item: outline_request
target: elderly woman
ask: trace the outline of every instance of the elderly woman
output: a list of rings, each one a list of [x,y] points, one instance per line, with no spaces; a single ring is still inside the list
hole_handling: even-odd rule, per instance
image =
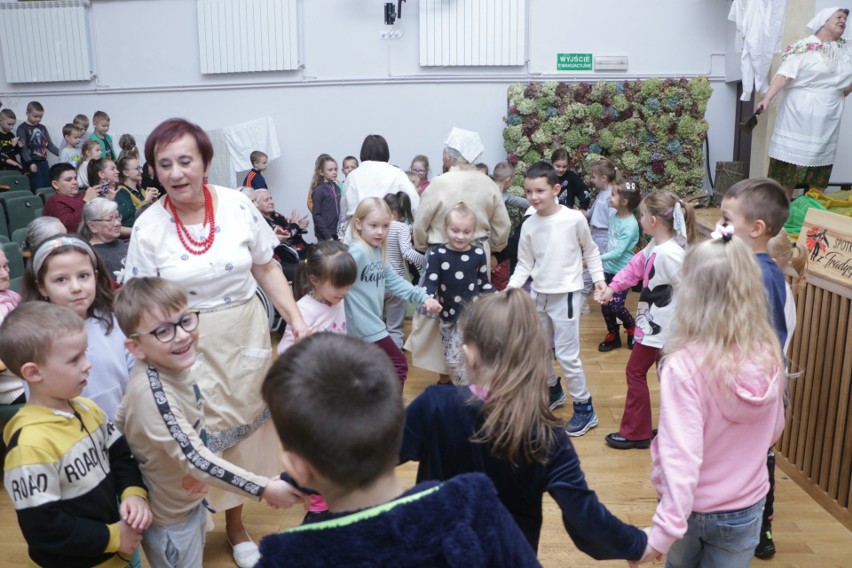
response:
[[[273,230],[279,242],[275,249],[275,255],[280,263],[285,275],[290,280],[294,279],[296,267],[306,252],[307,244],[301,236],[306,233],[309,222],[308,217],[299,218],[297,212],[294,210],[290,219],[275,211],[274,201],[269,190],[265,188],[255,189],[256,204],[258,209],[268,224]]]
[[[235,190],[207,184],[205,180],[213,157],[213,147],[206,133],[198,126],[181,119],[170,119],[157,126],[146,141],[145,158],[155,169],[166,195],[144,211],[134,226],[126,261],[125,278],[158,275],[182,285],[188,293],[190,308],[201,310],[199,348],[204,362],[193,375],[203,394],[209,448],[236,465],[260,475],[271,476],[280,471],[277,437],[260,396],[260,385],[273,359],[267,315],[255,291],[259,284],[280,314],[289,322],[297,338],[307,330],[284,276],[272,256],[279,240],[246,196]],[[243,499],[211,488],[206,500],[215,511],[226,511],[226,531],[238,566],[253,566],[260,557],[241,520]]]
[[[821,10],[807,25],[813,34],[789,46],[782,57],[782,62],[764,98],[758,105],[766,110],[779,92],[777,117],[769,149],[770,164],[768,175],[783,185],[790,197],[797,186],[825,188],[829,181],[836,151],[845,98],[852,90],[852,50],[841,37],[845,31],[849,10],[834,7]]]
[[[403,191],[409,195],[412,205],[412,209],[416,212],[420,199],[419,195],[405,173],[399,168],[388,163],[389,159],[389,149],[387,141],[381,135],[371,134],[364,138],[360,153],[361,165],[347,175],[343,186],[340,207],[342,219],[341,225],[338,230],[339,235],[348,238],[346,228],[359,203],[364,199],[370,197],[382,198],[388,194]]]
[[[34,252],[41,242],[50,237],[60,234],[64,234],[68,232],[66,227],[58,218],[50,216],[43,216],[35,219],[27,225],[26,237],[22,247],[24,251]]]
[[[473,164],[479,159],[484,149],[480,137],[476,132],[453,128],[444,144],[443,159],[443,174],[433,179],[428,188],[423,194],[420,208],[415,214],[413,229],[413,240],[415,248],[424,252],[431,246],[446,242],[444,231],[444,220],[448,211],[456,204],[463,201],[471,208],[476,218],[476,223],[473,239],[482,239],[488,253],[504,250],[508,241],[511,224],[500,190],[491,178],[482,175]],[[411,351],[413,364],[420,368],[436,372],[440,375],[439,383],[449,383],[449,377],[445,362],[436,319],[426,317],[418,313],[415,317],[409,342],[404,346]]]
[[[97,197],[83,207],[83,216],[78,233],[86,239],[103,259],[110,276],[114,281],[118,281],[124,268],[124,264],[128,249],[128,243],[120,239],[121,221],[117,203],[108,199]]]

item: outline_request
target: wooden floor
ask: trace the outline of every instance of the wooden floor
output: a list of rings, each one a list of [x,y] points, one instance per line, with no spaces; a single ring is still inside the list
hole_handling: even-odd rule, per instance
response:
[[[647,450],[616,451],[606,447],[603,440],[606,434],[617,430],[624,397],[624,372],[628,350],[619,349],[607,354],[598,353],[596,347],[604,335],[603,319],[595,309],[592,314],[583,318],[581,325],[582,358],[600,423],[598,427],[574,442],[589,484],[597,492],[601,500],[617,516],[641,527],[649,524],[656,505],[656,496],[649,480],[650,455]],[[852,533],[811,500],[809,496],[778,469],[774,532],[778,554],[769,561],[754,560],[753,565],[770,568],[829,567],[847,567],[852,565]],[[578,551],[562,527],[560,511],[549,497],[545,496],[544,524],[538,556],[545,567],[582,566],[625,566],[624,561],[596,562]],[[26,559],[26,550],[7,494],[0,491],[0,567],[24,566]],[[277,512],[254,503],[245,508],[246,525],[255,538],[300,524],[304,512],[300,510]],[[215,529],[207,536],[204,567],[230,568],[234,566],[224,532],[224,517],[218,514]],[[404,392],[407,403],[436,380],[436,375],[412,369]],[[416,464],[405,464],[397,470],[407,489],[414,484]],[[649,380],[655,409],[658,403],[656,375]],[[564,420],[570,417],[569,404],[557,412]],[[634,293],[628,302],[636,303]]]

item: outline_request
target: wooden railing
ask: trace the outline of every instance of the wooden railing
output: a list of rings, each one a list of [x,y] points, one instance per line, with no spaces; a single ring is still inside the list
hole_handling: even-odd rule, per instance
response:
[[[785,431],[777,446],[780,454],[777,459],[778,466],[825,508],[852,530],[852,513],[850,509],[850,491],[852,487],[852,416],[850,404],[852,375],[852,290],[810,275],[796,299],[798,324],[788,354],[792,378],[789,384],[789,401]]]
[[[777,464],[819,503],[852,530],[852,509],[849,502],[852,489],[852,218],[822,211],[808,210],[798,244],[808,251],[808,271],[804,285],[796,296],[797,326],[787,356],[790,369],[789,396],[786,428],[777,445]],[[787,275],[794,289],[796,280],[792,275]]]

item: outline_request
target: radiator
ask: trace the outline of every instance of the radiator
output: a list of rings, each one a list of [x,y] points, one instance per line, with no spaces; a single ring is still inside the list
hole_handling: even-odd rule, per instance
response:
[[[290,70],[299,69],[297,0],[197,0],[201,74],[235,73]]]
[[[420,0],[420,66],[520,66],[525,64],[526,28],[526,0]]]
[[[6,82],[11,83],[25,83],[87,81],[93,78],[88,36],[88,0],[69,0],[67,1],[7,2],[0,3],[0,41]]]

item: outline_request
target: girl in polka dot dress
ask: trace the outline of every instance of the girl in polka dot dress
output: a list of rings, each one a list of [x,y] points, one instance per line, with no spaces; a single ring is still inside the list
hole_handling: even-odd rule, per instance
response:
[[[444,222],[444,232],[447,242],[443,245],[433,246],[427,254],[424,283],[427,293],[438,300],[442,307],[440,314],[440,330],[446,363],[453,382],[459,385],[467,385],[462,349],[462,330],[458,323],[460,314],[469,302],[476,301],[481,294],[494,291],[488,279],[487,258],[482,247],[472,241],[476,221],[472,210],[461,201],[447,212]]]

